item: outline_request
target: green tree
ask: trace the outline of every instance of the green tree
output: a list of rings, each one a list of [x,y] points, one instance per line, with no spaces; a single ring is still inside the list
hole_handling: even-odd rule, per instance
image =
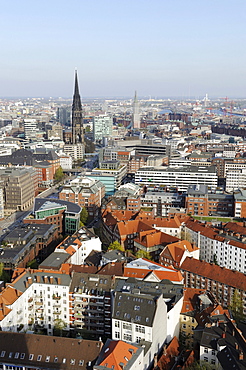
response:
[[[149,252],[141,250],[138,250],[136,254],[136,257],[139,258],[145,258],[149,260],[152,260],[152,258]]]
[[[54,180],[57,182],[61,181],[64,177],[64,173],[61,167],[59,167],[56,171],[54,175]]]
[[[243,309],[243,305],[242,298],[240,292],[236,289],[235,289],[230,303],[229,308],[232,312],[233,316],[237,323],[242,319],[244,318]]]
[[[0,265],[0,280],[4,281],[5,282],[10,282],[10,278],[9,274],[5,271],[4,267],[4,263],[1,262]]]
[[[57,319],[55,320],[54,321],[54,334],[56,335],[60,335],[61,337],[62,333],[62,329],[63,331],[66,326],[66,323],[61,319]]]
[[[80,220],[82,224],[82,226],[87,222],[88,216],[88,212],[86,208],[84,207],[83,207],[80,214]]]
[[[214,370],[215,368],[215,366],[203,361],[200,361],[200,363],[198,362],[194,362],[185,369],[189,370]]]
[[[110,243],[110,246],[109,244],[108,250],[117,250],[122,251],[124,250],[120,243],[117,241],[113,241],[115,242]]]

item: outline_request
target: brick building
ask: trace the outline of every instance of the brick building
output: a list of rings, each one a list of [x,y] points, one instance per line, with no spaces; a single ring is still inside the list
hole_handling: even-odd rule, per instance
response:
[[[65,185],[59,194],[59,199],[62,200],[67,201],[78,204],[81,208],[85,207],[88,212],[89,218],[93,218],[98,216],[100,209],[102,200],[105,195],[105,186],[98,180],[90,178],[84,177],[78,177],[69,183]]]
[[[212,263],[209,263],[189,257],[187,257],[181,266],[181,271],[184,277],[184,285],[189,288],[204,289],[211,292],[215,296],[217,300],[223,307],[227,308],[230,304],[235,290],[238,290],[241,296],[243,304],[243,310],[246,315],[246,278],[245,274],[216,265]]]

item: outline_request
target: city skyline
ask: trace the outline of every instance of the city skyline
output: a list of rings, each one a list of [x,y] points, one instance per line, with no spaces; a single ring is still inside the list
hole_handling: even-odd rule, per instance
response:
[[[78,70],[81,97],[113,97],[134,96],[134,91],[138,90],[138,96],[169,97],[204,97],[207,92],[210,97],[246,97],[245,88],[246,78],[244,72],[246,54],[243,47],[245,39],[244,28],[246,9],[245,2],[238,0],[233,3],[226,1],[200,3],[190,0],[186,2],[178,1],[168,3],[158,0],[152,2],[142,1],[115,3],[108,1],[101,2],[97,0],[89,2],[75,0],[70,3],[59,1],[36,3],[26,0],[23,4],[14,0],[7,3],[3,3],[0,18],[2,26],[2,53],[0,73],[0,97],[50,97],[72,97],[74,69]]]

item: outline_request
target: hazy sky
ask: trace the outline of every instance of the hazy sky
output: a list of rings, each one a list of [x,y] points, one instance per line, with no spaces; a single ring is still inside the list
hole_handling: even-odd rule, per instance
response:
[[[70,97],[73,92],[74,69],[78,70],[81,97],[106,96],[133,96],[136,89],[139,96],[203,96],[207,93],[215,97],[246,97],[246,0],[240,0],[86,0],[31,0],[2,0],[0,4],[0,96],[54,96]]]

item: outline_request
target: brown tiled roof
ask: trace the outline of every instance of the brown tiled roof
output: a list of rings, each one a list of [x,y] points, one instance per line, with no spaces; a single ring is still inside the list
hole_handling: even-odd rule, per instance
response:
[[[97,268],[96,266],[90,265],[76,265],[65,263],[66,264],[62,264],[60,271],[69,274],[72,272],[90,273],[96,273],[98,269]]]
[[[182,264],[180,268],[185,271],[189,271],[190,272],[204,277],[236,288],[241,290],[246,291],[246,275],[240,272],[232,270],[210,263],[203,261],[198,260],[191,257],[187,257]]]
[[[186,223],[185,221],[185,226],[190,229],[196,232],[200,232],[200,234],[209,238],[214,239],[218,235],[218,231],[215,229],[205,224],[200,223],[199,221],[189,219]],[[224,239],[223,237],[222,239]]]
[[[223,229],[227,231],[231,231],[235,233],[237,233],[241,235],[246,235],[246,227],[242,226],[235,222],[228,222],[228,223],[224,225]]]
[[[188,312],[193,311],[196,309],[199,302],[199,300],[198,296],[201,294],[205,293],[205,289],[186,288],[184,290],[184,294],[183,305],[181,311],[181,313],[185,313]]]
[[[88,369],[88,362],[94,363],[100,352],[103,344],[101,341],[96,341],[57,337],[30,334],[6,332],[0,332],[0,343],[1,361],[7,362],[17,366],[23,366],[33,368],[66,369],[70,370],[79,369],[84,370]],[[33,355],[32,359],[28,356]],[[10,356],[11,351],[12,352],[11,359]],[[18,357],[15,356],[18,352]]]
[[[124,262],[112,262],[105,265],[99,270],[98,269],[98,274],[104,275],[108,275],[123,276],[124,274]]]
[[[165,245],[179,241],[180,239],[162,232],[160,230],[159,232],[154,229],[151,230],[149,230],[142,232],[139,233],[139,237],[134,239],[136,242],[143,245],[147,248],[148,248],[159,245]]]

